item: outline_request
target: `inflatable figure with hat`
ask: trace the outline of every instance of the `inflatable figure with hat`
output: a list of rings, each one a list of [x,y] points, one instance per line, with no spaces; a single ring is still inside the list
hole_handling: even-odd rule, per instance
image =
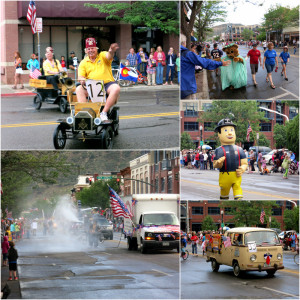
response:
[[[222,59],[222,61],[226,61],[230,60],[231,64],[226,67],[221,67],[221,73],[222,91],[229,87],[232,89],[237,89],[247,85],[247,69],[245,61],[243,57],[239,55],[238,45],[232,43],[223,48],[223,50],[226,54],[225,58]]]
[[[236,125],[229,119],[223,119],[219,121],[215,131],[218,132],[218,137],[222,145],[215,150],[215,155],[213,163],[214,168],[218,168],[220,172],[219,175],[220,197],[221,200],[228,200],[231,188],[232,188],[235,201],[236,200],[241,200],[243,196],[241,185],[242,179],[242,174],[246,171],[247,167],[247,159],[244,152],[242,148],[235,145],[236,137],[235,131]]]

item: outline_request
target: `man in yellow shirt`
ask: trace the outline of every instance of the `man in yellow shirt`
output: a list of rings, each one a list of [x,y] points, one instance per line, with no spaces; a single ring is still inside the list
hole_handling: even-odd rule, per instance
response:
[[[81,84],[76,88],[77,100],[79,102],[85,102],[88,95],[87,91],[85,87],[85,82],[87,79],[96,80],[103,80],[104,84],[105,90],[108,96],[106,100],[106,103],[100,116],[103,124],[109,122],[107,115],[107,113],[112,106],[116,103],[120,93],[120,89],[119,85],[115,81],[112,75],[111,66],[112,61],[116,51],[119,47],[117,43],[112,43],[108,51],[103,51],[98,54],[98,48],[96,45],[96,40],[93,38],[87,38],[85,42],[86,44],[85,52],[87,53],[87,57],[81,61],[78,70],[78,79]]]
[[[45,55],[46,57],[46,59],[43,64],[44,74],[46,77],[47,83],[51,83],[56,91],[60,91],[57,84],[58,83],[59,73],[59,72],[63,72],[63,70],[59,61],[60,60],[54,59],[53,54],[53,49],[52,52],[49,48],[51,47],[47,47]]]

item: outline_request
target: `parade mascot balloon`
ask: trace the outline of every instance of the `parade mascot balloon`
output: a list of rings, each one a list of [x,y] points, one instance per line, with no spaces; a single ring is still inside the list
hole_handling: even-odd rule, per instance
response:
[[[242,148],[235,145],[236,137],[235,130],[236,126],[230,119],[223,119],[218,122],[217,126],[214,131],[218,133],[218,137],[222,145],[215,150],[215,155],[213,163],[213,168],[218,168],[220,172],[219,175],[220,197],[221,200],[228,200],[231,187],[233,190],[234,200],[241,200],[243,196],[241,185],[242,179],[242,174],[246,171],[247,167],[247,159],[244,152]]]
[[[221,67],[221,73],[222,91],[229,87],[232,89],[237,89],[247,85],[247,69],[245,59],[239,55],[238,45],[232,43],[223,48],[223,51],[227,54],[222,61],[230,60],[231,64],[225,67]]]

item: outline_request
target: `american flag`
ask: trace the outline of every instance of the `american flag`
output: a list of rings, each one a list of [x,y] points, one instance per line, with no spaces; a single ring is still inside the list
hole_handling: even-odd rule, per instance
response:
[[[226,241],[225,239],[224,242],[224,247],[227,248],[227,247],[231,246],[231,242],[230,237],[227,237]]]
[[[170,235],[175,241],[175,235],[171,234]]]
[[[162,241],[161,235],[158,235],[158,240],[161,241]]]
[[[34,79],[38,79],[39,76],[41,76],[41,72],[36,68],[33,66],[32,67],[30,71],[30,77]]]
[[[28,21],[31,25],[32,32],[34,35],[37,31],[36,30],[36,10],[35,3],[34,1],[30,1],[27,13],[27,19]]]
[[[260,217],[260,221],[263,225],[264,223],[264,219],[265,213],[263,209],[262,209]]]
[[[120,217],[131,218],[132,216],[132,215],[125,204],[116,192],[110,187],[109,186],[110,200],[111,206],[114,217]]]
[[[247,134],[246,138],[249,143],[250,140],[250,134],[252,131],[252,129],[249,121],[248,124]]]

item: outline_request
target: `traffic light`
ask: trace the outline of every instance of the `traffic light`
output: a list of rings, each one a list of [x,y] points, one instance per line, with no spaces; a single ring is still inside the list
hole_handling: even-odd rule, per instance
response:
[[[89,183],[91,186],[92,182],[92,177],[90,177],[89,179]]]

